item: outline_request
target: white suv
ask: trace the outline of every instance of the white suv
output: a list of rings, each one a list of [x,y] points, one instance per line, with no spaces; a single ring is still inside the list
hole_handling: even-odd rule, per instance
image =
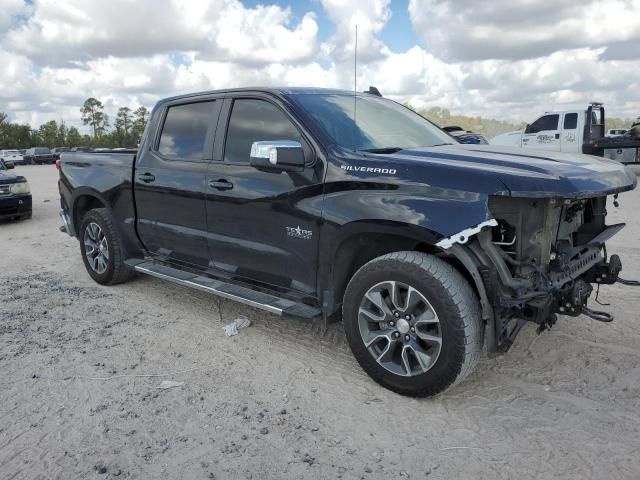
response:
[[[17,150],[0,150],[0,159],[2,160],[7,164],[24,164],[24,158],[22,154]]]

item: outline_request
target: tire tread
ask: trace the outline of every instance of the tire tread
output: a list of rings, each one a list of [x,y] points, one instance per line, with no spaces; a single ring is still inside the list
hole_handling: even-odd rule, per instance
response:
[[[456,335],[464,339],[464,352],[459,371],[452,370],[437,384],[428,384],[415,388],[405,389],[383,383],[384,386],[402,394],[416,396],[427,396],[434,395],[463,381],[475,368],[482,355],[483,339],[484,330],[482,324],[480,306],[477,296],[465,278],[451,265],[438,257],[415,251],[399,251],[375,258],[360,268],[353,276],[347,287],[343,304],[343,318],[347,318],[344,310],[348,296],[352,294],[359,277],[363,272],[370,273],[387,270],[391,267],[401,266],[405,272],[413,276],[423,277],[427,276],[437,281],[448,294],[448,298],[441,298],[446,304],[447,311],[454,313],[462,323],[457,328]]]

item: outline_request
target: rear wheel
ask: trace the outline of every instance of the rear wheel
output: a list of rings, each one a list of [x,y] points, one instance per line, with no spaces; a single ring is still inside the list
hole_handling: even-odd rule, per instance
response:
[[[82,220],[80,228],[80,248],[85,267],[90,276],[98,283],[112,285],[129,280],[135,273],[125,264],[117,232],[114,227],[108,210],[104,208],[89,210]]]
[[[397,252],[374,259],[357,271],[348,285],[343,302],[343,318],[346,335],[351,349],[360,365],[376,382],[400,394],[415,396],[429,396],[439,393],[464,379],[474,368],[481,354],[483,342],[483,331],[478,299],[469,284],[459,272],[441,259],[419,252]]]

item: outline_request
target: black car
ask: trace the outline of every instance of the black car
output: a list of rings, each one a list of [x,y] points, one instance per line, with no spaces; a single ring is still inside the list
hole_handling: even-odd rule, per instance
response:
[[[51,152],[54,156],[55,160],[56,160],[60,159],[61,154],[66,152],[70,152],[72,148],[68,147],[56,147],[51,150]]]
[[[460,143],[463,144],[488,145],[489,143],[487,139],[484,135],[464,130],[463,128],[456,126],[447,126],[442,128],[454,138]]]
[[[607,199],[636,187],[636,176],[619,163],[589,156],[537,151],[530,153],[486,145],[462,145],[432,123],[402,105],[375,95],[338,90],[299,88],[252,88],[198,93],[161,100],[154,109],[137,153],[80,153],[62,156],[59,183],[63,230],[79,239],[79,249],[87,272],[96,282],[109,285],[126,281],[138,272],[238,301],[275,314],[309,320],[320,316],[324,322],[342,318],[348,342],[361,367],[380,384],[404,395],[434,395],[462,380],[476,365],[484,350],[505,353],[524,324],[532,321],[542,332],[556,322],[558,313],[571,316],[583,314],[600,321],[612,321],[612,315],[586,307],[594,284],[614,284],[622,267],[620,258],[604,245],[624,224],[606,225]]]
[[[26,164],[51,164],[55,163],[56,157],[48,148],[44,147],[35,147],[29,149],[25,152],[24,159]]]
[[[25,177],[16,175],[9,171],[14,166],[8,166],[0,159],[0,219],[27,219],[32,217],[32,199],[29,185]]]

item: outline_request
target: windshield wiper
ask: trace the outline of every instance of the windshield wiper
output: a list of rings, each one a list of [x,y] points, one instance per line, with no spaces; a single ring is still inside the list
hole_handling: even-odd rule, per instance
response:
[[[358,149],[360,150],[357,151],[369,152],[367,153],[386,154],[390,154],[395,153],[404,149],[400,147],[385,147],[383,148]]]

